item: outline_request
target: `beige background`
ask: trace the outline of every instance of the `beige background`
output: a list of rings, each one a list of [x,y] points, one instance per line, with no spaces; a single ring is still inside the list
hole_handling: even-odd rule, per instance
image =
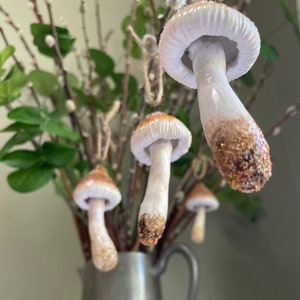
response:
[[[202,247],[191,245],[187,237],[182,238],[189,243],[199,258],[201,273],[201,285],[198,299],[215,300],[267,300],[296,300],[300,299],[300,288],[298,283],[300,276],[300,240],[298,231],[300,227],[299,170],[300,162],[299,155],[300,151],[299,134],[300,116],[296,116],[285,125],[283,133],[270,141],[274,163],[273,177],[261,193],[264,205],[264,212],[255,224],[250,223],[230,206],[225,206],[208,218],[207,239]],[[81,284],[77,271],[84,263],[80,250],[78,240],[68,209],[61,199],[55,195],[51,184],[37,192],[23,195],[10,191],[5,178],[10,169],[1,164],[0,173],[0,299],[15,300],[19,299],[38,300],[80,300]],[[300,83],[299,79],[300,59],[300,44],[296,43],[289,25],[280,26],[284,20],[275,0],[254,0],[248,14],[256,22],[262,36],[277,47],[280,53],[280,58],[276,64],[274,75],[254,106],[253,115],[263,129],[267,130],[289,105],[300,100]],[[102,16],[105,30],[113,28],[115,32],[111,41],[109,50],[119,62],[118,67],[122,69],[122,62],[120,53],[121,45],[119,29],[120,20],[128,10],[130,0],[122,1],[102,1]],[[183,300],[185,296],[187,277],[187,270],[182,259],[174,257],[170,262],[167,274],[162,277],[165,299]],[[71,29],[75,33],[80,32],[80,24],[77,12],[79,1],[70,0],[58,1],[53,0],[53,4],[57,20],[62,15],[67,19]],[[28,35],[28,25],[34,18],[27,8],[26,1],[16,0],[0,0],[0,4],[12,13],[13,18],[17,20]],[[0,109],[0,127],[7,125],[4,109]],[[14,44],[18,44],[16,36],[11,30],[5,29],[9,38]],[[28,57],[19,46],[17,54],[25,62],[30,62]],[[51,68],[45,60],[40,60],[44,68]],[[67,64],[69,69],[73,69],[74,63],[68,59]],[[94,20],[91,16],[89,28],[93,28]],[[4,144],[5,136],[0,135],[0,143]],[[294,1],[290,0],[287,3],[294,9]],[[92,6],[94,1],[88,0],[88,6]],[[274,34],[274,29],[281,27],[279,31]],[[39,1],[42,8],[44,1]],[[4,23],[2,16],[0,25]],[[2,49],[3,43],[1,39],[0,44]],[[259,69],[259,62],[255,67]]]

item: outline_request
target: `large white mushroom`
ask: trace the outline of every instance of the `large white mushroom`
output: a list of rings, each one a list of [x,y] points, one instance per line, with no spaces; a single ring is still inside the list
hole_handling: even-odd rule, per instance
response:
[[[105,226],[105,222],[104,215],[105,211],[111,210],[121,202],[121,195],[117,187],[113,181],[108,175],[106,169],[101,165],[99,165],[84,177],[81,180],[77,185],[74,191],[74,200],[79,207],[84,210],[88,210],[88,224],[91,243],[92,257],[94,265],[101,271],[108,271],[113,269],[117,265],[118,259],[117,251],[114,244],[109,235]]]
[[[146,165],[151,166],[145,195],[140,208],[139,215],[138,233],[140,241],[145,245],[155,245],[162,234],[164,230],[168,211],[168,194],[170,175],[170,164],[178,159],[188,151],[191,143],[191,133],[181,121],[174,117],[161,112],[156,112],[147,116],[138,126],[133,133],[131,139],[131,151],[140,162]]]
[[[271,175],[271,163],[268,145],[261,130],[240,101],[230,86],[229,81],[238,78],[247,72],[255,62],[260,50],[260,39],[258,31],[253,22],[236,10],[223,4],[210,1],[196,2],[181,9],[168,21],[162,33],[159,45],[159,55],[162,66],[169,75],[179,82],[189,87],[198,89],[198,98],[201,120],[206,138],[211,149],[218,168],[223,176],[229,183],[233,189],[237,189],[243,192],[253,192],[261,189]]]
[[[191,239],[196,243],[203,243],[205,236],[205,231],[206,213],[216,210],[219,206],[219,202],[213,193],[201,182],[197,182],[186,196],[186,207],[188,210],[196,213],[195,219],[192,228],[191,235]]]

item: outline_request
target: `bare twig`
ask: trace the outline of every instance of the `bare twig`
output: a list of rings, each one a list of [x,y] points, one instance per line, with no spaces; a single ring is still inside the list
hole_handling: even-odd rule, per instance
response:
[[[102,33],[102,28],[100,12],[100,2],[99,0],[95,0],[95,14],[96,20],[97,32],[99,47],[103,52],[107,46],[105,45]]]
[[[126,195],[122,203],[122,217],[120,222],[122,230],[121,230],[127,241],[127,247],[131,242],[131,226],[130,217],[132,209],[133,201],[135,197],[136,183],[140,176],[139,172],[136,172],[137,161],[133,155],[131,155],[130,169],[128,177],[128,182],[127,187],[128,187]],[[142,119],[145,107],[145,96],[143,88],[141,94],[141,99],[139,111],[134,122],[132,124],[132,129],[136,127]]]
[[[266,137],[274,136],[278,134],[281,130],[282,125],[288,120],[296,115],[300,110],[300,102],[298,102],[298,103],[287,108],[285,113],[265,134]]]
[[[124,154],[124,141],[123,137],[124,133],[124,128],[126,124],[126,113],[128,93],[128,87],[130,75],[129,70],[130,72],[130,67],[131,63],[130,59],[130,55],[133,43],[132,35],[128,31],[127,36],[127,47],[125,53],[125,72],[122,84],[123,92],[121,103],[121,109],[119,123],[117,136],[118,138],[117,154],[116,163],[117,168],[115,174],[115,179],[117,179],[118,174],[121,167],[122,158]],[[131,7],[130,18],[131,16],[131,27],[135,19],[135,14],[137,7],[139,3],[137,0],[134,0]]]
[[[81,22],[83,35],[85,44],[85,48],[86,56],[88,71],[88,88],[89,102],[90,114],[91,132],[92,140],[93,154],[96,154],[97,149],[98,145],[98,137],[97,130],[98,132],[97,123],[97,119],[96,112],[94,108],[95,106],[93,94],[93,67],[90,52],[89,42],[89,38],[86,23],[86,2],[83,0],[81,0],[80,5]]]
[[[35,56],[29,45],[26,40],[24,36],[24,34],[20,26],[15,23],[9,13],[0,5],[0,12],[5,16],[7,24],[9,24],[18,34],[21,41],[27,52],[31,58],[32,59],[32,63],[36,69],[39,69],[39,67]]]
[[[245,107],[249,110],[251,106],[257,98],[260,92],[265,85],[268,79],[269,79],[273,72],[274,63],[270,61],[267,61],[264,66],[258,81],[255,85],[251,92],[249,97],[248,98],[245,102]]]
[[[39,23],[44,23],[43,20],[42,14],[40,13],[38,8],[37,1],[35,0],[30,0],[28,1],[32,3],[32,9]]]
[[[83,68],[81,60],[80,55],[76,46],[75,44],[73,47],[73,54],[74,54],[77,67],[78,70],[81,77],[82,84],[83,88],[85,87],[86,83],[85,84],[86,76],[86,75]]]
[[[47,8],[51,26],[53,36],[55,40],[54,48],[57,58],[57,63],[63,75],[64,87],[67,97],[67,98],[71,99],[75,101],[68,79],[67,72],[64,67],[62,55],[59,46],[57,33],[53,18],[52,9],[51,5],[49,1],[46,1]],[[88,137],[84,131],[80,121],[76,112],[76,110],[74,110],[69,113],[73,126],[76,126],[83,141],[84,150],[89,163],[91,169],[94,167],[92,155],[90,149]]]

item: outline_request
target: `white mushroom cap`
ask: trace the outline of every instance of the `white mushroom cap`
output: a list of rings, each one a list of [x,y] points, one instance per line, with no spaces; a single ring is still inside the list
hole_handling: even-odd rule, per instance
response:
[[[79,207],[84,210],[89,210],[88,199],[101,199],[105,200],[105,211],[111,210],[120,203],[121,199],[121,195],[117,187],[113,181],[109,176],[106,170],[102,165],[98,165],[98,166],[84,177],[81,180],[77,185],[74,191],[74,200]]]
[[[202,183],[197,183],[191,190],[188,194],[187,197],[186,208],[191,211],[195,211],[196,212],[199,208],[200,207],[204,207],[207,213],[218,209],[219,205],[219,203],[217,199],[213,193]]]
[[[137,159],[142,163],[150,166],[151,162],[149,150],[149,146],[157,141],[161,139],[168,140],[172,142],[173,150],[171,156],[171,162],[176,161],[180,157],[187,152],[191,144],[191,139],[192,139],[190,131],[187,128],[181,121],[174,117],[170,115],[160,112],[156,112],[147,116],[138,126],[133,133],[131,139],[131,150]]]
[[[253,22],[248,18],[238,11],[223,4],[211,1],[207,2],[197,2],[181,9],[167,22],[161,36],[159,46],[159,54],[161,65],[169,75],[179,82],[191,88],[196,88],[196,81],[192,67],[192,64],[187,54],[188,48],[192,43],[200,38],[216,38],[221,42],[225,52],[227,65],[226,75],[229,81],[238,78],[247,72],[252,66],[259,55],[260,47],[260,39],[258,31]]]

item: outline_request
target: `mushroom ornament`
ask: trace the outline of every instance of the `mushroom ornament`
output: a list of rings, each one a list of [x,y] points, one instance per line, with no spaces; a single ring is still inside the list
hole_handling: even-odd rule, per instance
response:
[[[271,162],[268,145],[261,130],[241,102],[230,86],[229,81],[236,79],[246,73],[254,63],[260,51],[260,39],[258,31],[253,22],[236,10],[225,5],[211,1],[205,2],[196,2],[181,9],[167,22],[161,36],[159,44],[159,55],[162,66],[169,75],[179,82],[191,88],[197,88],[200,116],[205,135],[217,167],[224,178],[228,181],[232,188],[244,192],[252,192],[259,191],[271,176]]]
[[[110,271],[117,265],[118,259],[117,251],[114,244],[109,235],[105,226],[104,213],[107,211],[111,210],[121,202],[121,195],[113,180],[108,176],[106,169],[101,165],[99,165],[84,177],[81,180],[77,185],[74,191],[74,200],[81,209],[88,211],[88,225],[91,242],[92,257],[94,265],[101,271]]]
[[[206,213],[218,209],[219,203],[214,194],[202,183],[198,182],[194,186],[191,190],[186,197],[186,208],[190,211],[192,211],[196,213],[195,219],[192,228],[191,235],[191,239],[196,243],[201,243],[204,241],[205,233],[205,229]]]
[[[147,116],[138,126],[133,133],[131,139],[131,150],[137,160],[146,165],[151,166],[149,174],[147,186],[144,198],[140,207],[139,213],[138,232],[141,243],[148,246],[155,245],[163,233],[167,217],[168,207],[168,194],[170,175],[170,163],[178,159],[187,152],[191,144],[191,133],[181,121],[170,115],[160,112],[156,112]]]

